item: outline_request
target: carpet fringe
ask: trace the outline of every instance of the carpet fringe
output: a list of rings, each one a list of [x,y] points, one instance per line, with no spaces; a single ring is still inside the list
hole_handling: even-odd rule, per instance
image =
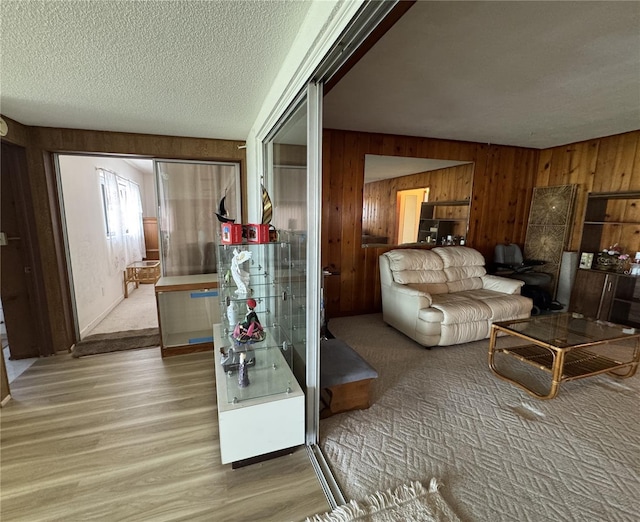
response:
[[[355,501],[351,500],[348,504],[340,506],[328,513],[313,516],[306,519],[305,522],[349,522],[361,517],[368,515],[368,512],[364,509]]]
[[[369,495],[359,503],[352,499],[348,504],[340,506],[330,512],[306,518],[305,522],[349,522],[362,519],[371,521],[370,517],[390,509],[402,506],[419,498],[428,495],[435,504],[437,513],[436,520],[460,521],[440,496],[438,492],[440,485],[436,478],[431,478],[428,490],[420,481],[415,481],[399,486],[395,490],[389,489],[383,492],[377,492]]]
[[[404,484],[398,487],[393,491],[390,489],[383,492],[377,492],[370,495],[364,500],[371,505],[370,513],[374,513],[379,512],[394,506],[398,506],[413,500],[419,496],[424,495],[428,492],[419,481],[414,481],[408,484]]]

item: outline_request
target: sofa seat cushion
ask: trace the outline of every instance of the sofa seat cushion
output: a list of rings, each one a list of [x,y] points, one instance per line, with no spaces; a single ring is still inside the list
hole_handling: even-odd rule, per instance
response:
[[[490,323],[487,319],[470,323],[448,324],[441,324],[441,334],[437,345],[446,346],[465,343],[489,337],[490,329]]]
[[[486,321],[491,318],[492,310],[483,301],[470,298],[465,291],[451,294],[440,294],[433,297],[432,308],[436,308],[442,312],[443,316],[442,325],[451,324],[470,323],[480,321]]]
[[[489,317],[492,322],[507,320],[515,318],[529,317],[532,306],[532,302],[529,298],[519,295],[515,295],[499,293],[489,290],[482,289],[478,290],[473,290],[463,293],[468,297],[478,302],[481,302],[492,311]]]

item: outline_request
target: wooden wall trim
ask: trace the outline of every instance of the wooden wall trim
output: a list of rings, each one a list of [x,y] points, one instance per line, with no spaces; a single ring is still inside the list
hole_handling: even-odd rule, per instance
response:
[[[26,126],[18,122],[3,115],[0,115],[5,121],[7,123],[8,129],[7,135],[1,138],[4,141],[17,145],[25,147],[28,142],[28,136],[29,128]]]
[[[127,154],[167,159],[196,159],[212,161],[232,161],[243,162],[246,157],[245,150],[237,147],[245,145],[244,141],[224,140],[157,135],[71,129],[64,129],[41,127],[31,127],[32,137],[42,149],[58,152],[71,152],[117,154]]]

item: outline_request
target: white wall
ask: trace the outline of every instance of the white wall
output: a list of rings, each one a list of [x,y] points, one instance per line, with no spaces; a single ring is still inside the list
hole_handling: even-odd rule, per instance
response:
[[[249,222],[259,222],[262,209],[260,185],[260,174],[262,170],[262,152],[260,148],[264,133],[270,130],[299,92],[307,83],[312,73],[338,39],[344,29],[362,5],[365,0],[314,0],[284,62],[279,71],[262,105],[258,116],[247,138],[247,179],[248,187],[247,210]]]
[[[144,174],[122,159],[85,156],[60,156],[59,159],[64,208],[78,323],[81,337],[97,325],[124,297],[123,272],[111,273],[107,262],[108,252],[102,200],[97,167],[108,169],[139,184],[144,208],[147,188]]]

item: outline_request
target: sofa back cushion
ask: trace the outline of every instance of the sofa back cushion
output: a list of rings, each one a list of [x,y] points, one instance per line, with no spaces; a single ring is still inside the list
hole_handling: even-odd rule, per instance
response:
[[[388,259],[394,282],[411,286],[431,294],[444,293],[448,292],[447,277],[444,271],[444,265],[441,257],[429,250],[400,249],[387,252],[384,254]]]
[[[448,292],[457,292],[465,290],[472,290],[481,289],[483,285],[481,277],[486,274],[484,257],[477,251],[468,247],[457,246],[453,247],[436,247],[432,251],[442,259]]]

